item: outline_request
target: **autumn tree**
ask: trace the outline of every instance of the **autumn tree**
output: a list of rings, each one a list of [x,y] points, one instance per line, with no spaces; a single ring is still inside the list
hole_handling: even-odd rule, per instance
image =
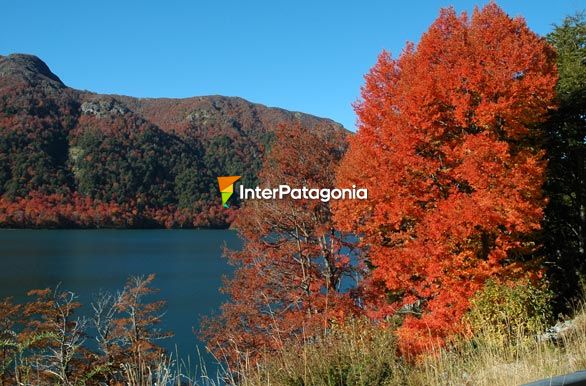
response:
[[[84,344],[86,337],[86,318],[78,317],[76,312],[81,306],[75,294],[69,291],[63,291],[58,288],[54,290],[48,289],[30,291],[28,295],[35,299],[25,305],[23,311],[23,319],[26,323],[20,339],[31,342],[26,349],[31,349],[33,353],[28,360],[30,367],[39,375],[43,382],[64,385],[73,385],[81,381],[87,368],[84,362]]]
[[[29,291],[30,300],[22,304],[14,304],[11,299],[0,299],[0,385],[39,385],[52,384],[65,385],[132,384],[141,385],[152,384],[151,379],[169,371],[167,365],[169,358],[159,344],[160,340],[170,337],[171,333],[159,330],[165,302],[150,298],[156,291],[151,285],[155,275],[145,277],[131,277],[122,291],[116,294],[101,293],[92,305],[93,316],[89,318],[79,316],[81,304],[74,293],[59,289],[40,289]]]
[[[206,321],[203,334],[211,350],[220,358],[232,361],[242,354],[253,358],[262,351],[276,349],[287,340],[313,337],[324,331],[333,320],[343,319],[353,308],[353,302],[348,291],[353,270],[350,258],[352,247],[350,240],[334,230],[329,203],[318,200],[296,200],[286,197],[282,199],[245,201],[234,224],[245,243],[241,251],[226,251],[229,262],[236,267],[234,277],[226,281],[223,290],[230,299],[222,306],[220,317]],[[334,183],[334,171],[346,147],[345,134],[338,130],[322,129],[310,131],[298,125],[277,129],[269,155],[265,160],[259,178],[261,187],[275,188],[284,183],[291,187],[332,188]]]
[[[21,312],[21,306],[13,302],[10,298],[0,300],[0,385],[10,384],[9,381],[14,378],[15,359],[19,352],[22,346],[18,339],[18,334],[15,332],[17,324],[22,323]]]
[[[539,132],[533,128],[545,119],[552,104],[556,79],[555,54],[546,41],[529,30],[523,18],[509,18],[494,2],[476,11],[470,17],[445,8],[417,45],[409,44],[396,60],[384,51],[367,76],[356,109],[359,120],[358,132],[350,141],[350,148],[340,167],[338,178],[341,187],[355,184],[369,189],[369,201],[339,202],[334,216],[340,229],[360,235],[365,257],[372,270],[365,285],[370,289],[367,302],[370,315],[381,318],[398,312],[406,315],[398,334],[403,352],[417,353],[461,330],[460,318],[468,309],[470,296],[479,290],[488,278],[505,280],[532,271],[526,262],[537,249],[532,234],[540,228],[544,203],[541,187],[544,179],[544,154],[538,147]]]
[[[148,373],[146,369],[153,371],[165,353],[159,342],[172,336],[172,333],[160,329],[165,302],[161,300],[153,300],[152,296],[159,291],[151,286],[155,276],[151,275],[145,277],[130,277],[122,292],[116,294],[102,293],[92,305],[94,315],[91,321],[96,333],[95,339],[98,346],[98,351],[94,365],[102,366],[109,383],[121,382],[131,374],[133,379],[139,384],[145,384]]]

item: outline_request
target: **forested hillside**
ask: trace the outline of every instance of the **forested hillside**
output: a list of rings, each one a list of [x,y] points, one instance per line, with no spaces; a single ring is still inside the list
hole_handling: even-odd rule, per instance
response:
[[[215,178],[220,175],[241,175],[244,183],[253,185],[265,150],[271,143],[273,131],[281,124],[297,123],[310,130],[344,130],[340,125],[330,120],[251,103],[241,98],[217,96],[210,96],[181,99],[144,99],[113,95],[103,95],[68,88],[39,58],[30,55],[15,54],[0,57],[0,227],[225,227],[231,222],[234,211],[221,209]]]

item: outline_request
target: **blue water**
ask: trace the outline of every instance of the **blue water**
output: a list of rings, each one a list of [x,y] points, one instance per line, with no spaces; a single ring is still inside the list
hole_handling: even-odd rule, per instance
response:
[[[203,347],[193,332],[198,330],[200,318],[217,310],[224,298],[219,292],[223,275],[230,273],[230,268],[221,254],[224,246],[234,249],[241,248],[241,242],[234,231],[224,230],[0,230],[0,298],[12,297],[19,302],[27,299],[26,293],[29,289],[54,287],[60,283],[60,288],[75,292],[85,305],[81,312],[89,313],[89,303],[101,289],[114,292],[122,289],[128,276],[157,274],[153,285],[161,290],[157,297],[167,301],[163,327],[174,332],[176,336],[164,344],[168,350],[175,352],[175,344],[182,357],[196,357],[196,346]]]

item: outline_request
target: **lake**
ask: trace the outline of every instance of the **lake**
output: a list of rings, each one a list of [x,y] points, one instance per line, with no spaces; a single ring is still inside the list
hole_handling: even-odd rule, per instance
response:
[[[195,358],[197,344],[202,349],[202,345],[193,333],[201,317],[217,311],[224,298],[219,292],[223,276],[231,271],[222,255],[223,246],[238,250],[242,244],[235,231],[226,230],[0,230],[0,298],[11,296],[17,301],[25,300],[27,291],[31,289],[53,287],[60,283],[61,288],[75,292],[87,311],[92,298],[101,290],[114,291],[122,290],[128,276],[156,274],[154,286],[160,289],[160,297],[167,302],[163,328],[172,330],[176,336],[165,347],[174,352],[177,344],[180,356]]]

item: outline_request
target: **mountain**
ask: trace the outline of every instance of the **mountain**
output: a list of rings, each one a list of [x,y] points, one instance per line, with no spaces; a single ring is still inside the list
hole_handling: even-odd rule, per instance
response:
[[[279,125],[301,125],[309,130],[345,130],[342,126],[331,120],[252,103],[238,97],[206,96],[181,99],[161,98],[137,98],[115,95],[103,95],[67,87],[40,58],[31,55],[14,54],[0,57],[0,227],[226,227],[231,221],[234,211],[221,208],[215,177],[225,175],[241,175],[243,183],[254,186],[264,152],[271,143],[273,130]]]

